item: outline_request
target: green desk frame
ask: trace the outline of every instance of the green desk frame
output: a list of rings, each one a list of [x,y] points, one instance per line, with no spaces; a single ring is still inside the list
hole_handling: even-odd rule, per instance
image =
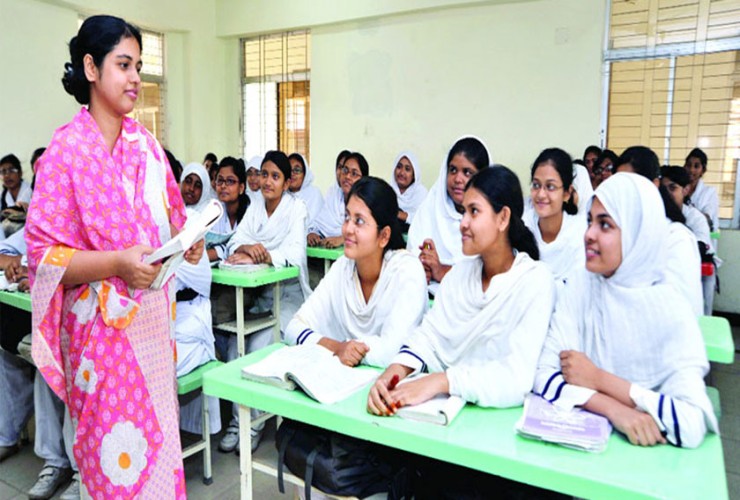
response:
[[[306,252],[308,257],[322,259],[324,260],[324,275],[327,274],[333,262],[334,261],[344,254],[344,247],[332,248],[314,247],[308,246]]]
[[[512,430],[523,409],[487,409],[468,405],[450,426],[445,427],[371,415],[365,411],[368,389],[361,390],[346,400],[333,405],[322,405],[299,391],[285,391],[268,385],[245,381],[240,376],[241,368],[262,358],[282,345],[273,345],[211,371],[204,376],[204,393],[240,404],[240,418],[249,418],[249,407],[255,407],[275,414],[364,439],[582,498],[701,498],[726,499],[728,494],[721,440],[718,435],[710,434],[697,450],[684,450],[666,446],[643,448],[630,445],[621,435],[614,433],[605,452],[601,454],[591,454],[522,438]],[[252,476],[251,439],[249,428],[241,431],[240,447],[241,499],[252,499]],[[269,468],[254,464],[255,468],[265,471]]]
[[[726,318],[715,316],[699,316],[699,322],[707,352],[707,356],[710,361],[720,363],[733,364],[735,356],[735,347],[730,324]]]
[[[236,321],[217,325],[214,327],[234,333],[237,337],[237,348],[239,356],[243,356],[245,352],[245,336],[272,326],[274,330],[274,342],[280,342],[280,282],[289,279],[298,277],[300,268],[293,266],[278,268],[271,268],[250,273],[212,268],[212,282],[235,287],[236,301]],[[245,321],[244,308],[244,288],[255,288],[266,285],[273,285],[273,301],[272,314],[268,317]]]

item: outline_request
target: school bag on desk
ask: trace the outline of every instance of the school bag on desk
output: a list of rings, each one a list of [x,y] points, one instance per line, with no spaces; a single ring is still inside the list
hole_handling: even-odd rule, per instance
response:
[[[405,453],[399,450],[392,450],[379,445],[285,418],[276,434],[276,446],[279,452],[278,465],[278,484],[280,492],[284,493],[283,471],[285,466],[294,474],[305,481],[305,500],[311,500],[311,485],[328,494],[357,497],[362,498],[379,493],[387,492],[389,499],[408,498],[407,471],[405,467]]]

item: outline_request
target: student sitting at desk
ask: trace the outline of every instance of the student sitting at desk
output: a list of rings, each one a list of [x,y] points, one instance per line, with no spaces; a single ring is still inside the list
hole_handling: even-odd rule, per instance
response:
[[[265,154],[260,171],[263,203],[252,206],[229,243],[229,256],[225,261],[232,264],[270,264],[276,267],[297,266],[300,270],[299,277],[283,282],[280,288],[280,329],[284,331],[293,316],[311,292],[308,283],[306,248],[306,212],[305,203],[288,192],[291,173],[288,157],[282,151],[270,151]],[[238,444],[238,406],[234,404],[234,416],[220,445],[222,451],[232,451]],[[245,345],[247,353],[255,351],[272,343],[272,326],[247,337]],[[267,287],[254,299],[257,312],[269,311],[273,304],[272,287]],[[227,362],[237,358],[237,340],[235,336],[230,336]],[[252,429],[252,440],[254,447],[258,444],[264,425]]]
[[[567,285],[559,296],[539,363],[534,391],[558,405],[566,407],[579,406],[604,416],[635,445],[647,446],[668,442],[680,447],[698,447],[708,429],[716,433],[718,426],[702,379],[709,370],[705,349],[696,318],[685,297],[669,285],[659,282],[665,267],[669,224],[664,215],[662,199],[651,183],[639,175],[618,173],[597,187],[589,212],[589,225],[585,235],[586,265]]]
[[[396,193],[399,207],[398,218],[401,222],[403,231],[408,232],[409,227],[417,210],[426,197],[428,192],[421,180],[421,169],[416,155],[409,151],[403,151],[395,158],[391,181],[391,186]]]
[[[430,293],[434,294],[438,284],[455,263],[459,262],[463,256],[460,235],[460,222],[463,216],[463,193],[468,180],[479,171],[489,166],[489,154],[484,144],[476,137],[465,137],[460,139],[453,145],[441,167],[439,177],[425,199],[419,207],[409,230],[407,248],[418,256],[424,266],[430,288]]]
[[[553,274],[558,286],[562,286],[573,269],[580,269],[584,264],[583,235],[586,226],[585,217],[578,213],[578,208],[574,201],[573,186],[573,165],[571,157],[563,150],[556,148],[550,148],[542,151],[533,164],[531,171],[531,192],[530,197],[532,208],[525,209],[523,221],[534,234],[540,253],[540,260],[545,263]]]
[[[303,200],[306,205],[307,211],[307,226],[310,226],[314,220],[322,210],[324,202],[321,192],[317,187],[313,185],[314,176],[305,159],[300,153],[292,153],[289,157],[291,168],[290,191],[295,196]]]
[[[533,384],[538,356],[545,338],[554,301],[555,285],[551,274],[543,263],[537,262],[539,254],[534,237],[522,222],[523,199],[518,177],[506,167],[494,166],[479,172],[467,184],[462,203],[464,213],[460,226],[464,255],[477,257],[455,264],[440,285],[433,307],[370,390],[367,406],[369,412],[378,415],[388,415],[394,412],[391,407],[419,404],[441,394],[457,395],[469,402],[486,407],[508,407],[520,405]],[[395,375],[402,379],[413,373],[427,371],[433,374],[422,379],[389,388]]]
[[[365,177],[353,185],[349,193],[344,224],[342,228],[345,255],[338,259],[310,297],[303,305],[287,327],[285,342],[291,344],[318,343],[335,353],[344,364],[354,366],[361,363],[386,367],[397,352],[408,333],[421,322],[427,304],[426,283],[423,268],[418,259],[406,250],[397,218],[398,208],[395,193],[385,181],[372,177]]]
[[[224,205],[224,214],[211,230],[213,234],[227,237],[235,232],[238,225],[244,216],[250,204],[250,198],[245,194],[247,178],[243,163],[232,157],[224,157],[218,167],[215,181],[218,198]],[[206,249],[210,261],[225,259],[228,241],[228,237],[226,241]]]
[[[261,198],[260,177],[260,167],[263,160],[263,156],[256,155],[249,159],[245,166],[243,159],[238,160],[246,170],[247,185],[246,194],[249,197],[251,204],[262,202]]]
[[[353,184],[362,177],[369,175],[369,166],[367,161],[361,153],[353,152],[345,157],[338,181],[341,191],[332,190],[328,193],[322,210],[308,229],[307,243],[311,246],[321,246],[329,248],[336,248],[343,244],[342,229],[345,213],[345,199]]]
[[[212,329],[211,302],[211,270],[206,253],[196,265],[184,261],[177,269],[175,275],[176,305],[175,334],[177,359],[176,374],[179,377],[187,374],[204,364],[215,359],[214,337]],[[182,171],[181,192],[186,206],[187,224],[196,221],[201,211],[212,201],[208,174],[204,166],[198,163],[191,163]],[[190,394],[180,397],[180,428],[191,433],[202,434],[202,394],[198,393],[194,397]],[[219,398],[209,398],[210,433],[219,433],[221,426]]]
[[[660,182],[660,165],[656,154],[649,148],[642,146],[633,146],[626,149],[617,160],[616,172],[630,172],[638,174],[652,182],[658,189],[663,203],[664,213],[669,221],[669,232],[665,243],[667,247],[665,272],[662,280],[672,285],[688,299],[696,316],[703,315],[703,298],[701,278],[701,261],[696,238],[692,232],[685,225],[686,221],[679,206],[673,200],[667,190]]]

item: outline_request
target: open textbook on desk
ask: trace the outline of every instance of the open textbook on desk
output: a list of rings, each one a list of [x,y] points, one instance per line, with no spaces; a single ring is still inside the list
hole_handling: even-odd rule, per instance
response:
[[[447,394],[440,394],[431,399],[416,405],[400,407],[396,413],[399,417],[409,420],[432,423],[439,425],[449,425],[459,413],[465,405],[466,401],[460,397]],[[399,385],[417,380],[429,374],[418,374],[402,380]]]
[[[160,289],[175,272],[177,268],[184,260],[184,253],[198,241],[204,238],[205,234],[212,228],[222,215],[223,211],[221,203],[216,200],[212,200],[194,221],[189,221],[181,231],[158,249],[144,259],[144,263],[149,264],[161,262],[162,266],[159,273],[149,288]]]
[[[332,404],[348,397],[378,377],[378,373],[374,370],[347,367],[329,350],[317,344],[285,347],[279,349],[260,361],[242,368],[242,377],[248,380],[268,384],[288,390],[294,390],[298,386],[310,397],[324,404]]]

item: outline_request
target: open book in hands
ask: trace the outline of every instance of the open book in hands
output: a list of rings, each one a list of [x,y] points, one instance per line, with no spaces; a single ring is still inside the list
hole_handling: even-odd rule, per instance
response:
[[[605,450],[612,430],[612,424],[604,417],[579,408],[564,409],[552,404],[538,395],[530,393],[525,400],[523,414],[515,426],[516,432],[525,437],[560,444],[567,447],[593,452],[601,452]]]
[[[416,405],[399,407],[396,414],[404,419],[432,423],[439,425],[449,425],[452,421],[459,413],[465,405],[466,401],[460,397],[447,394],[440,394],[431,399]],[[414,381],[429,375],[427,374],[418,374],[402,380],[399,385],[405,383]]]
[[[162,268],[149,288],[160,289],[175,272],[177,268],[184,260],[184,255],[187,250],[204,237],[207,232],[211,229],[222,216],[223,210],[221,203],[216,200],[212,200],[194,221],[189,221],[178,235],[172,238],[158,249],[144,259],[144,263],[153,264],[162,261]]]
[[[343,364],[330,350],[316,344],[285,347],[280,348],[259,362],[244,367],[241,374],[244,379],[268,384],[288,390],[295,390],[296,386],[300,387],[307,395],[323,404],[332,404],[347,398],[377,378],[378,372],[367,369],[352,368]]]

